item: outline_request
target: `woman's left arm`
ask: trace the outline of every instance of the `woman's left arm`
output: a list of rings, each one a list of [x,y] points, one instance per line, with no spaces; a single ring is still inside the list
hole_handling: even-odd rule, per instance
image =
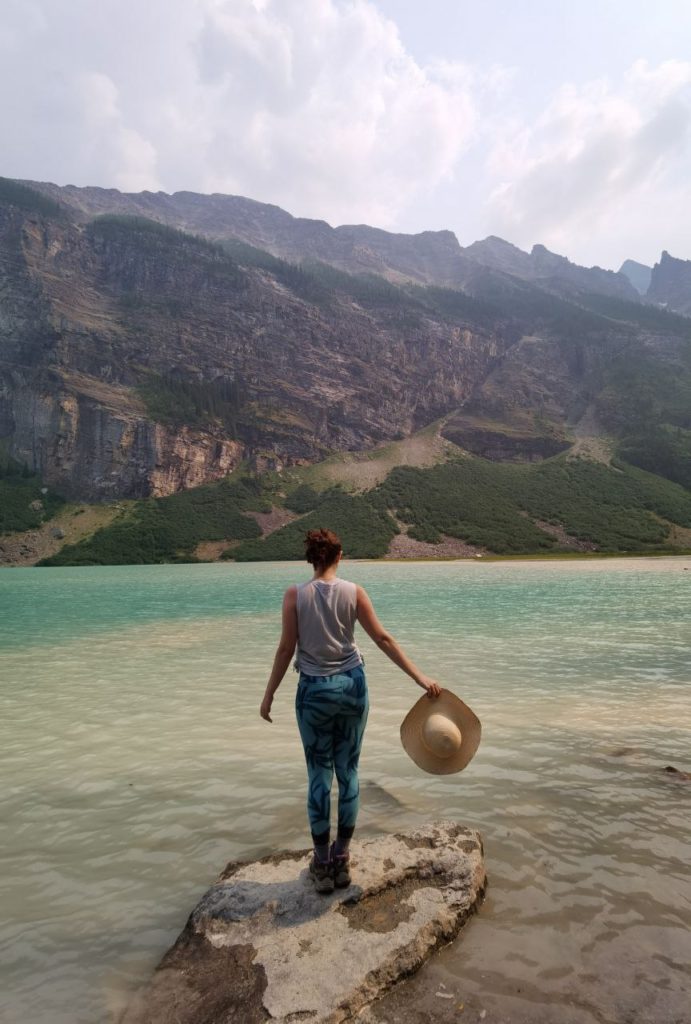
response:
[[[275,692],[279,686],[287,670],[294,653],[297,640],[297,588],[293,585],[285,592],[282,611],[282,634],[277,648],[271,673],[260,709],[260,716],[271,723],[270,712]]]

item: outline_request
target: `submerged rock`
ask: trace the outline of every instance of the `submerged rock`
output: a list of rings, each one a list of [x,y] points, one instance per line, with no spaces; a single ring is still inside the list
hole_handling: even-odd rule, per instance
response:
[[[163,958],[149,986],[126,1012],[122,1024],[232,1024],[258,1024],[265,1021],[334,1024],[348,1020],[402,977],[417,969],[438,945],[452,939],[480,903],[486,883],[481,834],[451,821],[432,823],[412,831],[353,844],[351,856],[352,885],[327,896],[316,894],[308,874],[310,852],[282,852],[252,863],[231,863],[194,909],[182,934]]]

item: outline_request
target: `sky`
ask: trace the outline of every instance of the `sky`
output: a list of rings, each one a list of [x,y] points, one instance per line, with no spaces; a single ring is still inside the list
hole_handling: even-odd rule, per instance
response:
[[[141,191],[224,192],[277,204],[293,214],[339,223],[366,223],[397,232],[452,229],[463,246],[494,233],[527,250],[539,242],[579,263],[617,269],[627,257],[652,265],[664,248],[679,258],[691,258],[691,4],[686,0],[521,0],[181,0],[2,0],[0,11],[0,174],[8,177]]]

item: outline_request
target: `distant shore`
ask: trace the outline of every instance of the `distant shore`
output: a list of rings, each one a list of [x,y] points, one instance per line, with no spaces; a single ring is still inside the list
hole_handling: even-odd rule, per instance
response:
[[[344,557],[343,563],[396,565],[407,564],[423,564],[427,565],[457,563],[469,564],[496,563],[541,563],[568,562],[572,563],[655,559],[657,561],[672,560],[676,561],[691,560],[691,549],[679,552],[574,552],[498,555],[491,555],[454,557],[450,556],[434,557],[381,558],[361,559]],[[104,565],[61,566],[56,568],[99,568],[134,566],[153,568],[163,565],[282,565],[302,565],[303,559],[242,561],[223,560],[209,561],[138,563],[115,563]],[[0,569],[25,568],[41,568],[51,570],[53,566],[40,566],[24,561],[9,562],[1,561]]]
[[[405,562],[443,562],[457,561],[472,562],[561,561],[567,560],[574,561],[610,559],[647,558],[691,558],[691,548],[674,551],[603,552],[558,552],[514,554],[503,555],[497,554],[490,554],[470,556],[425,557],[368,559],[363,561],[400,563]]]

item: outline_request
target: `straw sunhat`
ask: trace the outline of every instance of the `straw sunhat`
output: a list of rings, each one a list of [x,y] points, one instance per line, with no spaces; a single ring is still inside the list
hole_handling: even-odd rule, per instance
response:
[[[408,713],[401,726],[400,733],[403,747],[415,763],[425,771],[435,774],[448,774],[460,771],[469,763],[479,746],[481,735],[481,723],[471,709],[452,692],[443,688],[438,697],[433,698],[423,695]]]

